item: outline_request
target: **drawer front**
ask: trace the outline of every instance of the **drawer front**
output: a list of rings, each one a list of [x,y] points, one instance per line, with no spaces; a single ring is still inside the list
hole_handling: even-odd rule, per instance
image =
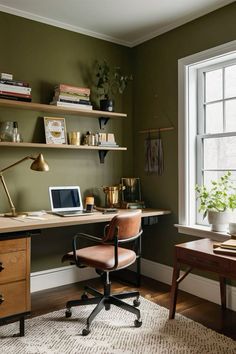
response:
[[[1,240],[1,237],[0,240],[0,254],[4,253],[15,252],[21,250],[25,250],[26,248],[27,242],[27,238],[12,239],[6,240]]]
[[[227,259],[220,259],[220,257],[215,256],[201,253],[187,252],[179,251],[181,252],[177,252],[177,257],[179,262],[182,263],[190,265],[197,268],[211,271],[216,272],[220,274],[228,273],[230,270],[230,265]]]
[[[4,285],[0,285],[0,318],[9,316],[24,312],[30,311],[29,294],[29,290],[27,287],[27,282],[25,281],[19,281],[21,282],[17,282]]]
[[[26,257],[26,251],[17,251],[19,252],[14,252],[2,254],[0,254],[0,284],[17,280],[22,280],[26,278],[26,264],[27,266]]]

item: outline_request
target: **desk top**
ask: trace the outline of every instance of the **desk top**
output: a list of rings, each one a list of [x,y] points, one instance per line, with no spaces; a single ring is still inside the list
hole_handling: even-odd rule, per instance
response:
[[[222,254],[218,254],[213,251],[214,247],[213,247],[217,242],[213,240],[207,238],[203,238],[198,240],[186,242],[184,243],[175,245],[178,255],[178,257],[187,254],[198,254],[198,257],[201,257],[201,255],[205,255],[207,256],[221,259],[224,258],[232,260],[235,262],[236,261],[236,257]]]
[[[112,213],[103,214],[102,212],[96,211],[91,215],[85,215],[66,217],[61,217],[56,215],[48,214],[43,215],[42,220],[25,219],[21,219],[0,216],[0,234],[3,233],[17,232],[26,231],[49,228],[69,226],[86,224],[95,223],[107,222],[111,220],[116,214]],[[142,218],[144,217],[159,216],[172,213],[170,210],[156,209],[147,209],[142,209]],[[120,209],[117,213],[131,212],[133,209]]]

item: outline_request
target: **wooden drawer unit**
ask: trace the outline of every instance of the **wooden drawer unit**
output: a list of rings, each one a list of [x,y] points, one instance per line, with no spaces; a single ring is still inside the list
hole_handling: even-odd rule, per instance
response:
[[[25,312],[30,310],[27,298],[25,295],[27,291],[27,285],[26,281],[20,281],[18,282],[14,282],[6,284],[0,285],[0,302],[2,301],[1,306],[0,304],[1,317],[6,317]]]
[[[24,335],[24,319],[27,314],[29,314],[30,308],[30,237],[19,237],[21,238],[3,239],[0,238],[0,323],[5,323],[7,319],[13,318],[20,321],[20,336]]]

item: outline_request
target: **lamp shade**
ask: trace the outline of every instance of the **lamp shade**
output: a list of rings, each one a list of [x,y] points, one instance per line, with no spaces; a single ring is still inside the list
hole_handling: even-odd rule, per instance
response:
[[[35,158],[33,158],[34,160],[30,167],[32,170],[37,171],[49,171],[49,167],[47,163],[46,163],[42,154],[41,153]]]

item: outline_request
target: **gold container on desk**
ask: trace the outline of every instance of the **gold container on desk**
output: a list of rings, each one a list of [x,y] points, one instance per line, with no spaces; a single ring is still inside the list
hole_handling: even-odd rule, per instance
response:
[[[103,186],[103,192],[105,193],[106,201],[106,207],[115,207],[119,206],[120,202],[120,193],[125,187],[120,184],[119,185],[111,186]]]

